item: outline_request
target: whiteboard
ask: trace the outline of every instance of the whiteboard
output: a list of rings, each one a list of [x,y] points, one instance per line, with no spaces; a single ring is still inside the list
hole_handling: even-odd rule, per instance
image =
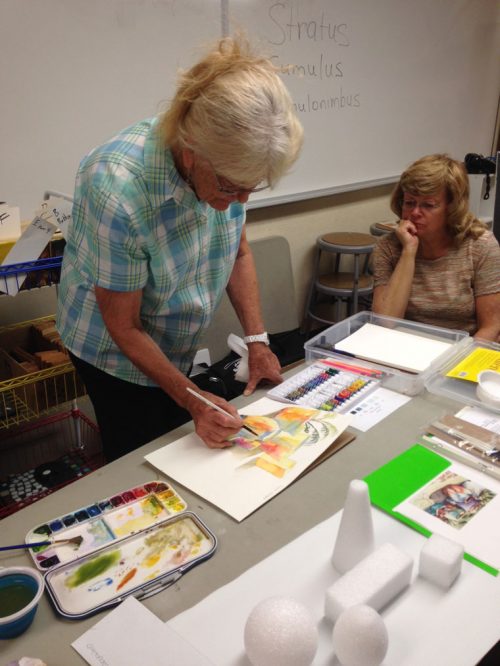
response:
[[[158,113],[174,92],[178,67],[187,67],[199,59],[208,44],[221,36],[221,0],[0,0],[0,36],[2,47],[0,66],[1,113],[0,120],[0,199],[21,207],[21,219],[30,219],[42,200],[44,191],[51,190],[72,194],[78,163],[90,150],[132,123]]]
[[[500,75],[500,42],[497,0],[0,0],[0,35],[2,47],[0,62],[0,199],[21,207],[21,219],[30,219],[47,189],[71,194],[78,163],[85,154],[124,127],[161,111],[174,91],[178,67],[187,67],[200,58],[207,44],[239,26],[245,29],[257,48],[261,47],[279,65],[292,63],[296,73],[283,74],[305,128],[305,147],[297,165],[275,190],[254,194],[249,207],[291,201],[393,181],[407,164],[423,154],[443,150],[462,160],[466,152],[491,153]]]
[[[467,152],[491,154],[500,82],[500,3],[496,0],[228,0],[227,23],[231,32],[242,26],[278,66],[292,65],[290,73],[284,75],[305,130],[305,141],[302,154],[292,173],[282,181],[277,189],[253,195],[251,202],[254,206],[290,201],[394,181],[408,164],[423,155],[435,152],[447,152],[461,161]]]

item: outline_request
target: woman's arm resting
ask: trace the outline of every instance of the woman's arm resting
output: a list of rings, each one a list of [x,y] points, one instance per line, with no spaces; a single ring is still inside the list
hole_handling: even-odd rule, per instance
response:
[[[500,293],[495,293],[476,297],[475,302],[476,308],[477,330],[474,337],[496,342],[500,342]]]
[[[414,226],[409,220],[400,220],[396,231],[396,235],[402,247],[401,253],[398,261],[386,284],[377,286],[374,291],[372,310],[378,314],[400,318],[404,318],[411,291],[415,268],[415,260],[419,243]],[[388,258],[381,254],[380,259],[386,272],[388,264]]]
[[[410,296],[415,267],[415,255],[411,252],[406,253],[404,249],[387,284],[378,286],[374,290],[372,310],[378,314],[400,318],[404,318]]]

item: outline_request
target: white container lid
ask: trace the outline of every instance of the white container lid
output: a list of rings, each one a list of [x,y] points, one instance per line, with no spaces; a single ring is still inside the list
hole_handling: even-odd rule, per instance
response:
[[[485,370],[479,373],[476,394],[479,400],[489,406],[500,408],[500,373],[493,370]]]

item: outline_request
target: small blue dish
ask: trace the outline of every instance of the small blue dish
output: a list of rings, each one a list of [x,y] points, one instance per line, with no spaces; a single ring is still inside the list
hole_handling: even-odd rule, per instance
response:
[[[4,610],[8,605],[12,605],[12,613],[5,615],[0,614],[0,639],[9,639],[20,635],[31,625],[37,610],[39,601],[44,591],[44,577],[36,570],[29,567],[8,567],[0,569],[0,596],[3,600],[1,605]]]

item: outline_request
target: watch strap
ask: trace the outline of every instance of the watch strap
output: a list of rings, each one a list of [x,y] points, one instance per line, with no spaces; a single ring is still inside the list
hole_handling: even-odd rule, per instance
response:
[[[242,339],[246,344],[251,343],[260,342],[265,344],[269,346],[270,342],[269,341],[269,337],[267,332],[262,332],[264,333],[253,335],[246,336]]]

